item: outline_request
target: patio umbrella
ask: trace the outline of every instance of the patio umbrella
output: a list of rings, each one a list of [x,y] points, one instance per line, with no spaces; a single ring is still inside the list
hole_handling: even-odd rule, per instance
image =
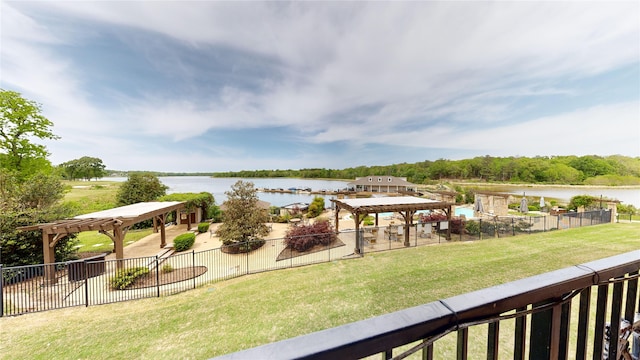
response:
[[[525,196],[521,199],[520,208],[520,212],[523,213],[527,213],[528,211],[528,202]]]
[[[544,209],[545,203],[544,198],[545,197],[541,196],[539,205],[541,210],[543,207]]]
[[[484,212],[482,203],[480,199],[481,198],[476,198],[474,206],[474,211],[478,213],[482,213]]]

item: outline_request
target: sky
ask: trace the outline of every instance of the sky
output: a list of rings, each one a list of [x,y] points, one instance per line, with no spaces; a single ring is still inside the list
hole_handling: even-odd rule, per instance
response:
[[[85,156],[99,157],[108,169],[178,172],[214,172],[262,169],[341,168],[449,159],[454,160],[485,156],[622,155],[640,157],[640,1],[422,2],[332,2],[112,1],[5,1],[0,1],[0,86],[38,102],[60,140],[36,141],[46,145],[53,165]]]

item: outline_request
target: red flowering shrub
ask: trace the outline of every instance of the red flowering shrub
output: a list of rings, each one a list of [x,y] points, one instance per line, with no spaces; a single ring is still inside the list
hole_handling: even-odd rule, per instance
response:
[[[317,245],[321,245],[326,246],[334,242],[338,237],[328,221],[319,221],[309,225],[301,225],[291,228],[287,233],[284,240],[285,245],[297,251],[302,252],[306,251]]]
[[[430,213],[428,214],[420,214],[420,221],[421,223],[434,222],[446,221],[448,217],[444,214],[438,213]]]

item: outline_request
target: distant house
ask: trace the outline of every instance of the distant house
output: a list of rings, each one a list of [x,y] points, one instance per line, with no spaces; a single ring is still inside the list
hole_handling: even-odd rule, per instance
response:
[[[368,176],[356,178],[355,181],[348,183],[347,187],[352,190],[359,192],[369,192],[392,193],[412,192],[416,192],[417,186],[409,182],[405,178],[390,176]]]
[[[205,216],[201,207],[197,207],[192,210],[189,214],[186,209],[181,210],[176,223],[180,225],[181,224],[197,224],[203,220]]]

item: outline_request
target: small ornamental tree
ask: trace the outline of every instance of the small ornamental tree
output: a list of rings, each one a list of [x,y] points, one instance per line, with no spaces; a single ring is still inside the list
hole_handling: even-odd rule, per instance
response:
[[[268,211],[259,207],[257,193],[253,183],[240,180],[233,185],[230,191],[225,192],[227,199],[224,203],[223,223],[217,228],[217,233],[224,245],[232,245],[251,241],[258,237],[267,235],[269,230],[265,223],[268,221]]]
[[[321,215],[325,208],[325,203],[323,197],[319,197],[315,196],[311,204],[309,206],[307,212],[307,216],[311,218],[314,218],[320,215]]]
[[[284,241],[286,246],[300,252],[307,251],[317,245],[327,246],[333,243],[338,238],[334,230],[328,221],[318,221],[313,224],[307,225],[301,225],[290,229],[287,233]]]

